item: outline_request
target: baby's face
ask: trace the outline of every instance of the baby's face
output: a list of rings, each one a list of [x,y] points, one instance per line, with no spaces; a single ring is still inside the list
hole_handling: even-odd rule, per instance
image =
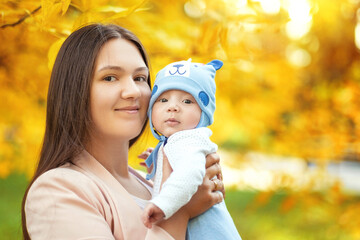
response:
[[[177,132],[183,130],[194,129],[198,124],[200,120],[201,114],[201,109],[192,95],[186,92],[179,90],[168,90],[163,93],[158,97],[153,106],[152,111],[152,121],[154,128],[164,136],[168,137]]]

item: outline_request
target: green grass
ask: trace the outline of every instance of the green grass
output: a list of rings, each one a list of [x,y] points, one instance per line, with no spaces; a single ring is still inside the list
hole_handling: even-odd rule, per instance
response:
[[[0,179],[0,238],[3,240],[11,240],[22,239],[21,220],[21,203],[23,195],[27,186],[27,180],[24,175],[16,174],[11,174],[8,178],[4,179]]]
[[[354,240],[346,231],[337,224],[340,215],[342,210],[345,206],[334,206],[325,201],[321,201],[322,197],[318,197],[319,201],[312,205],[305,204],[301,202],[297,202],[289,211],[281,211],[281,205],[288,195],[283,192],[275,193],[265,205],[258,205],[254,204],[258,192],[231,191],[227,191],[226,196],[226,202],[228,209],[232,216],[239,232],[243,240]]]
[[[290,196],[285,192],[278,192],[274,193],[266,204],[260,205],[256,205],[256,199],[259,193],[255,191],[236,191],[228,189],[226,193],[226,202],[228,209],[231,214],[243,240],[354,240],[337,223],[338,219],[342,212],[346,207],[346,202],[339,206],[335,206],[327,201],[326,195],[314,194],[307,196],[299,195],[295,205],[287,211],[281,211],[281,205],[287,196]],[[3,240],[12,240],[21,239],[21,219],[20,212],[21,200],[28,182],[24,175],[12,174],[6,179],[0,179],[0,238]],[[359,197],[353,198],[352,202],[360,202]],[[307,204],[300,201],[306,201],[312,204]]]

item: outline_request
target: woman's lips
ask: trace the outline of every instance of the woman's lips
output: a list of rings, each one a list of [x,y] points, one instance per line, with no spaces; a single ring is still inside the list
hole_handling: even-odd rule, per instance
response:
[[[115,109],[115,111],[125,112],[130,113],[137,113],[139,110],[139,106],[128,106],[124,107]]]

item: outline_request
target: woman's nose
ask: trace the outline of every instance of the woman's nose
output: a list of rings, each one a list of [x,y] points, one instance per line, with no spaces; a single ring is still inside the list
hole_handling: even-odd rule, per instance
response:
[[[121,94],[122,98],[127,99],[132,98],[136,99],[140,97],[141,96],[141,92],[135,81],[131,78],[129,78],[129,79],[123,82],[123,87],[122,92]]]

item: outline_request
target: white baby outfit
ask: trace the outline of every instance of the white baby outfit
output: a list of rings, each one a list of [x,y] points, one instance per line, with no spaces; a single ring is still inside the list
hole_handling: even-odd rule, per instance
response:
[[[205,172],[206,155],[217,151],[217,145],[210,141],[209,137],[210,137],[212,133],[210,129],[202,127],[194,129],[181,131],[174,134],[168,138],[166,144],[161,146],[159,150],[157,162],[157,169],[155,175],[153,193],[153,198],[151,202],[158,206],[165,214],[165,219],[170,217],[191,199],[192,195],[197,191],[198,187],[202,184]],[[162,151],[164,151],[173,170],[170,176],[162,186],[160,193],[160,189],[162,180],[163,156]]]

